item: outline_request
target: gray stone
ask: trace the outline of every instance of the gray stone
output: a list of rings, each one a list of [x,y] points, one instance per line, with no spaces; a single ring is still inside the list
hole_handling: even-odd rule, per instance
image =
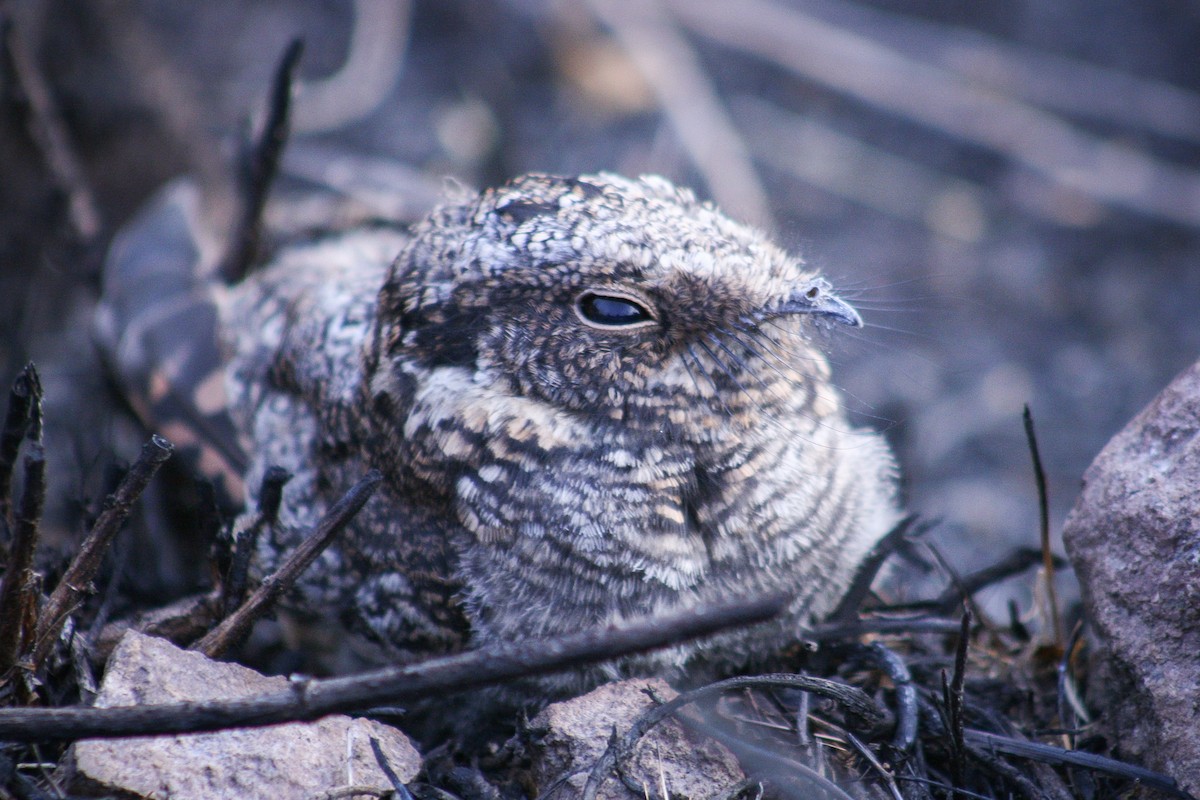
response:
[[[420,756],[403,733],[376,722],[336,715],[315,722],[187,735],[82,741],[73,746],[74,789],[146,798],[231,798],[310,799],[339,788],[357,786],[377,793],[339,797],[375,796],[392,785],[373,756],[370,739],[377,739],[390,767],[403,782],[411,781],[420,770]],[[128,632],[113,651],[96,705],[105,706],[230,699],[279,690],[288,686],[285,677],[266,677],[239,665],[213,661],[198,653],[181,650],[164,640]]]
[[[1199,362],[1183,373],[1102,450],[1085,475],[1083,491],[1064,528],[1064,541],[1082,585],[1084,599],[1099,642],[1097,700],[1117,752],[1175,777],[1186,790],[1200,794],[1200,366]]]
[[[540,794],[565,776],[567,783],[559,797],[577,797],[587,780],[587,773],[603,753],[614,730],[622,736],[636,719],[655,704],[644,691],[648,686],[661,700],[670,700],[678,694],[660,679],[635,679],[601,686],[588,694],[549,706],[530,722],[531,733],[537,740],[533,752],[533,778]],[[641,793],[630,792],[615,775],[610,775],[596,795],[601,800],[664,799],[664,786],[672,800],[714,797],[745,778],[736,758],[722,745],[688,731],[676,720],[668,719],[658,724],[639,742],[626,766],[626,774],[645,787]]]

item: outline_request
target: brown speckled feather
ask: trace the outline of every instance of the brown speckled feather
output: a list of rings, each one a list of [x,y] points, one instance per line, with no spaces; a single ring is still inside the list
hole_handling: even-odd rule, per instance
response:
[[[636,668],[681,666],[702,650],[707,661],[733,666],[755,652],[780,647],[836,605],[868,550],[897,522],[893,460],[879,435],[849,425],[819,346],[821,328],[862,322],[802,261],[661,178],[599,175],[568,179],[533,175],[444,205],[408,232],[384,227],[360,228],[287,247],[237,288],[211,287],[203,294],[216,318],[216,349],[210,349],[212,324],[188,326],[206,360],[219,354],[225,404],[218,436],[197,431],[197,440],[236,442],[244,453],[248,508],[265,469],[276,464],[292,472],[278,526],[260,541],[259,569],[270,569],[351,483],[372,466],[385,472],[385,485],[344,536],[306,576],[295,604],[332,613],[396,655],[441,651],[479,642],[552,634],[733,595],[782,590],[794,597],[787,621],[659,655]],[[165,371],[168,384],[200,410],[205,370]]]

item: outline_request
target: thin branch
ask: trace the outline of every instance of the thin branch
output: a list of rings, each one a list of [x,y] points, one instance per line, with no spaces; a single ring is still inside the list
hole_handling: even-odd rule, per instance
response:
[[[70,136],[52,92],[29,45],[11,18],[6,18],[0,28],[3,39],[0,45],[7,52],[14,78],[29,103],[29,135],[41,154],[55,185],[67,198],[68,216],[73,230],[82,242],[89,243],[100,233],[102,225],[97,203],[81,163],[72,145]]]
[[[1191,227],[1200,226],[1200,173],[1163,162],[1120,142],[1098,139],[1054,115],[1005,94],[980,87],[954,73],[911,58],[875,40],[771,0],[744,0],[736,4],[712,0],[668,0],[675,15],[692,30],[719,42],[769,60],[811,81],[973,144],[988,148],[1034,171],[1047,180],[1100,201]]]
[[[861,607],[879,571],[886,559],[898,549],[913,528],[918,518],[916,514],[909,514],[903,518],[881,539],[874,545],[861,562],[849,587],[835,609],[827,618],[827,622],[847,622],[854,619]]]
[[[382,474],[372,469],[352,487],[338,502],[334,504],[319,522],[312,533],[293,551],[275,573],[266,577],[254,594],[232,614],[190,648],[214,659],[244,639],[255,622],[271,609],[280,596],[290,589],[305,569],[323,552],[370,498],[382,480]]]
[[[657,95],[666,116],[687,153],[705,180],[717,203],[736,216],[769,230],[775,227],[768,200],[747,148],[693,47],[682,34],[678,25],[660,0],[588,0],[587,5],[598,19],[610,29]]]
[[[294,38],[286,48],[278,66],[272,83],[269,109],[261,137],[246,153],[241,178],[241,215],[220,272],[227,282],[236,283],[246,275],[259,253],[263,211],[269,191],[275,179],[290,130],[290,118],[295,76],[303,50],[303,42]]]
[[[33,363],[28,363],[14,381],[10,394],[3,426],[0,430],[0,525],[6,539],[13,526],[11,494],[13,472],[15,467],[21,442],[30,431],[36,419],[38,429],[36,438],[40,439],[40,425],[42,392],[39,377]]]
[[[1045,586],[1053,629],[1055,646],[1061,650],[1065,644],[1055,584],[1055,564],[1050,542],[1050,537],[1047,486],[1046,478],[1039,451],[1030,408],[1026,403],[1023,412],[1023,422],[1034,470],[1039,503],[1040,541],[1043,562]]]
[[[917,740],[919,718],[916,688],[910,672],[904,661],[895,653],[877,641],[867,646],[866,650],[892,682],[895,688],[897,711],[897,723],[892,743],[895,748],[903,752],[911,751]]]
[[[748,773],[756,774],[761,780],[776,784],[792,784],[808,798],[826,797],[832,800],[855,800],[851,795],[819,771],[795,759],[790,758],[753,743],[747,739],[717,728],[701,727],[685,717],[679,717],[681,725],[715,739],[732,752]],[[783,795],[795,797],[794,793],[789,792]]]
[[[868,633],[897,634],[928,633],[940,634],[957,633],[960,629],[960,623],[954,620],[925,616],[911,617],[913,616],[896,618],[884,617],[866,618],[844,623],[818,625],[804,632],[804,639],[818,643],[842,641]]]
[[[889,605],[887,610],[925,611],[938,615],[949,614],[968,597],[972,597],[982,589],[1019,573],[1038,563],[1044,563],[1044,551],[1040,549],[1017,548],[1000,561],[961,577],[936,598]],[[1051,555],[1054,566],[1062,566],[1065,562],[1056,556]]]
[[[1173,778],[1147,769],[1098,755],[1079,751],[1070,751],[1050,745],[1026,741],[974,729],[966,729],[964,733],[966,741],[979,747],[1017,757],[1055,765],[1069,765],[1128,780],[1184,800],[1198,800],[1193,795],[1181,789]]]
[[[952,782],[956,790],[964,787],[966,745],[963,732],[964,728],[964,687],[970,631],[971,615],[968,607],[964,606],[959,638],[956,650],[954,672],[951,680],[948,684],[943,671],[942,676],[943,703],[945,710],[950,741]]]
[[[36,619],[36,596],[32,571],[33,559],[38,540],[39,525],[45,498],[45,457],[41,442],[35,441],[30,443],[25,459],[25,479],[20,506],[15,521],[12,544],[3,577],[0,581],[0,674],[4,674],[16,664],[31,640]]]
[[[871,30],[876,39],[889,40],[897,48],[975,82],[1065,114],[1156,133],[1200,144],[1200,95],[1182,87],[1094,63],[1005,40],[968,27],[934,22],[916,15],[882,11],[865,3],[824,0],[822,10],[836,10],[839,19],[853,15],[855,28]]]
[[[99,569],[104,555],[148,483],[161,466],[172,455],[173,445],[164,438],[154,434],[144,446],[137,460],[122,480],[113,494],[106,499],[105,507],[39,615],[31,659],[35,669],[44,661],[69,615]]]
[[[267,469],[262,479],[259,494],[259,508],[256,519],[237,535],[227,575],[222,584],[221,597],[222,616],[228,617],[242,604],[245,598],[250,562],[263,528],[273,526],[277,520],[282,500],[283,487],[293,475],[281,467],[273,466]]]
[[[0,739],[16,741],[68,740],[196,732],[313,720],[330,714],[428,698],[568,669],[675,644],[728,629],[765,622],[780,613],[786,605],[786,597],[774,596],[692,609],[546,639],[504,643],[411,665],[392,666],[347,677],[296,683],[286,689],[251,698],[209,703],[188,702],[141,706],[0,709]],[[863,710],[875,707],[867,697]],[[862,693],[846,687],[849,693]]]

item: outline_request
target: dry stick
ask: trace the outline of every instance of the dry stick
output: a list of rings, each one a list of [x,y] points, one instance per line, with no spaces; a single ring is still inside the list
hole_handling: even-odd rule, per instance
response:
[[[283,487],[292,477],[291,473],[279,466],[273,466],[267,469],[262,479],[259,494],[259,511],[253,522],[238,534],[227,574],[222,584],[220,609],[223,617],[230,616],[245,599],[250,562],[263,528],[272,526],[276,523],[281,505]]]
[[[1067,750],[1049,745],[1017,739],[979,730],[968,729],[963,732],[966,742],[985,750],[1054,765],[1073,766],[1128,780],[1184,800],[1197,800],[1194,796],[1181,789],[1173,778],[1141,767],[1125,763],[1103,756],[1079,751]]]
[[[0,431],[0,524],[6,532],[12,530],[11,482],[21,442],[29,431],[34,418],[38,420],[38,438],[40,438],[40,409],[42,392],[38,375],[32,362],[25,366],[14,382],[11,390],[3,427]]]
[[[0,583],[0,675],[16,665],[31,639],[32,630],[31,617],[35,614],[36,606],[32,567],[34,554],[38,539],[39,525],[45,497],[45,457],[41,442],[34,441],[29,444],[25,460],[25,479],[20,506],[15,521],[10,556]]]
[[[855,619],[874,581],[887,558],[897,551],[911,532],[916,528],[917,515],[909,514],[903,518],[881,539],[874,545],[861,562],[850,585],[834,610],[826,617],[826,622],[848,622]],[[920,530],[913,535],[920,536]]]
[[[588,0],[587,4],[595,16],[610,29],[656,94],[666,116],[692,161],[703,176],[716,201],[737,216],[769,230],[775,227],[770,206],[747,147],[704,69],[696,52],[660,0]]]
[[[294,683],[287,688],[250,698],[206,703],[188,702],[141,706],[0,709],[0,740],[25,741],[67,740],[210,731],[234,727],[252,727],[315,719],[334,713],[423,699],[573,668],[667,646],[727,629],[764,622],[781,613],[787,600],[780,595],[696,608],[551,638],[505,643],[411,665],[387,667],[347,677]],[[865,708],[874,706],[867,697]]]
[[[67,197],[70,223],[75,232],[83,242],[90,242],[101,231],[101,219],[94,196],[80,162],[71,144],[69,135],[50,88],[41,71],[31,48],[13,24],[7,22],[2,30],[4,40],[3,45],[7,51],[15,81],[22,88],[29,105],[29,134],[42,156],[57,187]]]
[[[891,770],[882,763],[871,749],[861,740],[848,730],[845,734],[847,740],[874,771],[878,773],[888,788],[893,800],[904,800],[903,796],[899,789],[894,775]]]
[[[107,52],[113,55],[136,98],[183,153],[188,166],[181,171],[195,177],[204,192],[206,216],[211,215],[212,231],[231,230],[234,220],[231,211],[233,189],[228,167],[209,115],[212,104],[204,101],[198,78],[181,69],[182,61],[169,51],[149,15],[124,0],[96,0],[88,6],[98,24],[94,34],[101,37]]]
[[[249,632],[254,623],[271,608],[281,595],[292,587],[301,574],[321,553],[370,498],[382,480],[379,470],[371,470],[352,487],[321,519],[312,533],[296,548],[275,573],[266,577],[254,594],[231,615],[189,648],[214,658],[241,641]]]
[[[804,632],[804,639],[818,643],[844,640],[868,633],[895,634],[932,633],[936,634],[955,633],[960,630],[960,623],[954,620],[924,616],[914,617],[910,616],[897,618],[882,617],[861,619],[846,623],[820,624]]]
[[[926,611],[937,615],[949,614],[962,603],[965,595],[973,596],[980,590],[1021,572],[1038,563],[1044,563],[1044,551],[1039,548],[1018,548],[1007,555],[1001,561],[961,577],[956,584],[943,591],[939,596],[933,599],[891,604],[887,606],[887,611]],[[1062,566],[1065,562],[1056,556],[1052,556],[1054,566]]]
[[[1046,478],[1039,451],[1030,408],[1026,403],[1023,412],[1023,422],[1033,464],[1038,494],[1039,506],[1040,538],[1045,578],[1045,584],[1053,627],[1055,644],[1061,651],[1064,639],[1055,585],[1055,564],[1050,545],[1048,502]]]
[[[1183,88],[1116,69],[1022,45],[969,28],[925,20],[915,16],[876,10],[864,3],[827,0],[820,5],[823,10],[853,13],[857,29],[869,28],[878,35],[901,43],[905,50],[975,82],[1071,116],[1096,120],[1109,126],[1120,125],[1200,144],[1200,94]]]
[[[978,146],[989,148],[1035,171],[1049,181],[1084,194],[1098,201],[1134,210],[1191,227],[1200,226],[1200,172],[1174,166],[1128,146],[1094,137],[1063,119],[1000,92],[984,89],[957,74],[908,57],[873,39],[771,0],[743,0],[737,4],[712,0],[668,0],[673,13],[689,28],[722,44],[765,58],[808,80]]]
[[[964,604],[960,630],[960,635],[956,651],[954,672],[951,680],[948,684],[944,670],[942,674],[943,703],[946,711],[948,733],[950,738],[949,747],[951,754],[951,776],[954,789],[962,789],[964,781],[964,759],[966,752],[963,732],[964,728],[964,698],[963,693],[966,669],[966,659],[970,634],[971,614],[969,608]]]
[[[835,800],[855,800],[851,795],[819,771],[801,762],[753,743],[746,738],[715,727],[703,727],[681,716],[679,721],[686,728],[714,739],[731,751],[747,773],[757,775],[760,781],[777,785],[786,782],[802,789],[805,797],[826,797]],[[645,796],[644,787],[632,786],[627,781],[626,786],[641,796]],[[584,800],[590,800],[585,788]],[[793,792],[783,796],[796,796]]]
[[[32,662],[35,669],[45,660],[68,616],[100,567],[104,555],[131,511],[132,507],[158,469],[172,455],[173,445],[162,436],[154,435],[144,446],[137,460],[121,481],[115,492],[106,499],[104,509],[53,592],[39,616],[33,645]]]
[[[866,694],[856,687],[829,680],[799,674],[780,673],[755,676],[736,677],[714,683],[679,695],[672,700],[650,709],[637,719],[616,745],[608,747],[590,771],[582,796],[586,800],[593,798],[617,759],[627,753],[650,729],[682,707],[707,697],[733,689],[752,687],[780,687],[797,689],[831,699],[840,704],[848,715],[848,720],[858,729],[871,730],[885,723],[887,714]],[[0,735],[5,732],[0,725]]]
[[[917,741],[919,717],[916,688],[907,665],[901,657],[877,641],[867,646],[866,650],[892,682],[895,688],[897,711],[896,729],[892,741],[894,747],[903,752],[911,750]]]
[[[250,147],[244,157],[241,179],[241,215],[220,272],[227,282],[234,283],[243,279],[257,256],[261,234],[262,214],[270,188],[278,171],[278,167],[289,134],[293,84],[303,48],[302,40],[293,39],[286,48],[278,66],[272,83],[270,105],[261,138]]]

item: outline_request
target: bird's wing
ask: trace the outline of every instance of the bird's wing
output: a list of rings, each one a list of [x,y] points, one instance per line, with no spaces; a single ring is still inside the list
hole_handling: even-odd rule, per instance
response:
[[[202,233],[199,192],[191,182],[178,181],[167,186],[115,237],[105,262],[103,296],[96,316],[96,338],[101,352],[120,389],[146,425],[174,442],[178,453],[212,481],[225,504],[239,507],[243,499],[242,479],[247,463],[246,451],[229,412],[224,383],[225,358],[219,340],[218,288],[202,275],[211,251]]]

